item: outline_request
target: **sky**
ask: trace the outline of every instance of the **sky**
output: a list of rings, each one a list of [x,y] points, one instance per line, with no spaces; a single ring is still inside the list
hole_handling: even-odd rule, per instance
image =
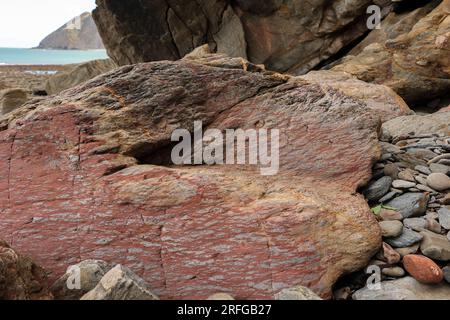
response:
[[[42,39],[75,17],[84,12],[91,11],[95,8],[95,0],[0,0],[0,47],[28,48],[37,46]]]

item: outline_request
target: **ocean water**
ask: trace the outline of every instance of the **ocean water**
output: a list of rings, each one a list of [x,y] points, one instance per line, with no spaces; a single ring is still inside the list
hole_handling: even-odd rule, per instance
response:
[[[99,59],[104,59],[108,58],[106,50],[89,50],[85,51],[79,50],[58,50],[36,49],[12,48],[0,48],[0,65],[54,65],[78,63]]]

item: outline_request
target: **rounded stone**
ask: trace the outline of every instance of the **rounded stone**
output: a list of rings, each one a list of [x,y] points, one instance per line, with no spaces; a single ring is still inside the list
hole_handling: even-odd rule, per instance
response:
[[[390,164],[386,164],[384,168],[384,173],[385,175],[390,177],[393,179],[397,179],[399,174],[399,170],[397,166],[398,165],[396,165],[392,163],[388,163]]]
[[[428,186],[435,190],[440,191],[445,191],[449,189],[450,189],[450,177],[442,173],[433,173],[428,176],[427,181]]]
[[[392,185],[394,188],[403,189],[407,189],[412,188],[416,186],[417,185],[413,182],[402,180],[396,180],[394,181],[393,181]]]
[[[404,218],[403,217],[398,211],[386,209],[384,207],[380,212],[379,217],[384,221],[400,221]]]
[[[428,258],[424,256],[418,255],[408,255],[403,258],[403,263],[404,267],[409,274],[418,281],[425,284],[437,284],[443,281],[444,277],[443,271],[441,269],[435,262]]]
[[[397,237],[401,235],[403,231],[403,223],[399,221],[383,221],[379,223],[382,232],[382,236],[388,238]]]
[[[403,268],[399,267],[391,267],[389,268],[385,268],[382,270],[382,274],[389,277],[393,277],[397,278],[405,276],[405,272]]]
[[[422,193],[406,193],[392,200],[386,204],[389,207],[394,208],[401,213],[404,218],[415,217],[423,215],[426,212],[429,199],[429,195]]]
[[[392,182],[393,181],[391,177],[385,176],[381,178],[374,182],[366,188],[363,192],[368,201],[372,202],[373,201],[377,201],[380,199],[389,192]]]
[[[444,278],[446,281],[446,282],[450,283],[450,266],[445,267],[443,268]]]

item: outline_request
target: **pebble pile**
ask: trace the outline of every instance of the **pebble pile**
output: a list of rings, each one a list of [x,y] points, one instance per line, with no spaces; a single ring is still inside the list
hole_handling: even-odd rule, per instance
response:
[[[382,288],[389,287],[392,292],[396,292],[397,296],[376,293],[370,295],[366,287],[355,292],[357,288],[349,286],[340,287],[335,293],[335,299],[343,299],[363,297],[370,298],[384,297],[393,298],[409,297],[402,288],[396,288],[396,283],[410,285],[411,281],[397,280],[404,277],[412,278],[421,284],[450,287],[450,140],[450,136],[426,135],[415,136],[411,135],[396,138],[395,140],[381,142],[383,153],[381,161],[374,166],[374,177],[368,186],[362,191],[378,220],[383,236],[383,244],[381,249],[368,266],[378,266],[381,271]],[[384,285],[386,281],[391,281],[388,286]]]

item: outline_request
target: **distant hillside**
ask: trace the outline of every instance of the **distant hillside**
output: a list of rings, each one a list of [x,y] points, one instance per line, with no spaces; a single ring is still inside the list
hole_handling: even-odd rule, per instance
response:
[[[77,49],[81,50],[98,49],[103,49],[104,47],[101,38],[98,33],[94,20],[89,12],[85,12],[67,23],[57,30],[49,35],[43,40],[41,42],[37,48],[44,49],[68,49],[72,50]]]

